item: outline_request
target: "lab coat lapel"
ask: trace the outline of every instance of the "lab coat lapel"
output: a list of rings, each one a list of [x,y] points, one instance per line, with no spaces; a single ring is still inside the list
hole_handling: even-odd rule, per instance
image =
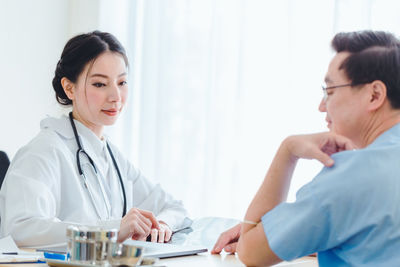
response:
[[[99,169],[101,162],[99,158],[102,154],[105,148],[103,142],[89,129],[77,120],[74,120],[81,143],[82,147],[92,160],[97,170],[97,175],[88,158],[80,152],[81,165],[84,173],[88,181],[88,183],[93,199],[89,196],[90,202],[95,202],[97,206],[93,207],[99,211],[97,212],[102,219],[106,219],[110,216],[115,217],[119,217],[122,212],[122,207],[120,212],[118,208],[111,208],[112,203],[118,203],[123,200],[116,201],[118,199],[109,199],[105,192],[103,183],[105,179],[101,179]],[[59,134],[65,138],[71,140],[72,147],[71,148],[74,154],[77,148],[78,148],[76,143],[74,134],[70,122],[69,117],[64,116],[60,119],[53,118],[49,117],[41,121],[41,129],[50,128],[55,130]],[[110,179],[113,183],[110,190],[115,191],[112,196],[120,197],[120,187],[118,178],[114,179]],[[107,214],[108,212],[116,214]]]
[[[83,148],[86,152],[91,158],[96,168],[97,174],[95,170],[88,159],[86,159],[85,167],[90,174],[90,178],[88,177],[90,184],[94,189],[92,191],[98,207],[101,207],[102,214],[107,218],[105,219],[110,219],[111,213],[111,204],[106,192],[105,187],[104,180],[106,179],[101,179],[100,175],[102,175],[99,169],[101,165],[99,158],[103,152],[104,145],[100,139],[89,129],[82,124],[75,121],[77,126],[77,130],[79,134]]]

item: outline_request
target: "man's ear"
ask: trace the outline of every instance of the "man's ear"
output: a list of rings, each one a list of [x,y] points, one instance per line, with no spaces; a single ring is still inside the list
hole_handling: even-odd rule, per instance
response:
[[[376,80],[368,84],[368,89],[370,93],[369,106],[369,110],[372,111],[379,109],[383,104],[387,98],[387,88],[385,84],[381,81],[380,80]]]
[[[75,96],[75,84],[68,79],[69,78],[63,77],[61,80],[61,84],[63,88],[65,93],[70,100],[74,100]]]

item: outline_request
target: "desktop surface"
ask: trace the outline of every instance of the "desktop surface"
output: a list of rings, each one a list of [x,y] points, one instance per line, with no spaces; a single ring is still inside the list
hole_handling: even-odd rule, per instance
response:
[[[212,255],[208,252],[206,253],[202,253],[197,255],[163,259],[159,260],[155,266],[180,267],[205,267],[203,266],[212,267],[241,267],[246,266],[240,262],[236,255],[227,254],[217,255]],[[282,262],[273,266],[281,267],[285,266],[292,267],[318,267],[318,260],[314,257],[304,257],[291,262]],[[17,266],[22,267],[45,267],[49,265],[45,264],[6,264],[0,266],[15,267]]]
[[[171,244],[187,246],[199,246],[206,247],[210,252],[220,233],[237,224],[238,220],[224,218],[208,217],[193,220],[192,229],[191,233],[177,233],[173,235]],[[237,255],[223,253],[220,255],[213,255],[209,252],[205,252],[197,255],[160,259],[155,266],[182,267],[192,266],[190,267],[205,266],[209,267],[218,266],[228,267],[239,266],[246,266],[238,259]],[[291,262],[285,262],[275,265],[280,267],[285,266],[308,267],[315,267],[319,265],[316,257],[304,257]],[[18,266],[35,267],[40,267],[49,266],[46,264],[8,264],[0,266],[7,266],[14,267]]]

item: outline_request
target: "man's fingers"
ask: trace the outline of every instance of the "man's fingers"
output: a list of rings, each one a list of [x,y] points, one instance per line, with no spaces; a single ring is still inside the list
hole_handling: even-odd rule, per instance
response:
[[[221,240],[222,236],[221,235],[218,239],[211,252],[213,254],[219,254],[222,250],[223,246],[221,245],[222,241]]]
[[[225,246],[229,243],[231,239],[229,238],[228,237],[226,232],[222,234],[221,234],[216,243],[212,251],[212,254],[216,254],[220,253]]]
[[[211,252],[213,254],[219,254],[222,250],[225,247],[230,243],[235,242],[233,243],[237,242],[238,238],[240,237],[241,223],[239,223],[225,232],[221,234],[213,248]]]
[[[235,253],[236,251],[237,242],[233,243],[232,243],[226,246],[225,246],[224,250],[229,253]]]
[[[313,150],[314,156],[314,157],[327,167],[330,167],[334,165],[334,161],[330,156],[335,153],[347,150],[351,150],[356,148],[356,147],[352,142],[351,140],[343,136],[337,135],[330,135],[323,146],[322,146],[320,150],[316,149],[317,150]]]
[[[353,143],[353,142],[345,137],[341,136],[339,136],[338,141],[339,147],[343,150],[352,150],[357,148]]]
[[[330,134],[326,143],[327,149],[332,151],[330,152],[332,153],[327,153],[330,154],[335,153],[340,151],[349,150],[355,149],[356,147],[351,140],[346,137],[340,135],[334,134]]]
[[[328,167],[330,167],[334,165],[334,160],[327,154],[320,150],[316,149],[312,152],[314,153],[314,157],[324,165]]]
[[[214,247],[211,252],[211,254],[220,254],[222,250],[223,249],[221,249],[218,247],[214,246]]]

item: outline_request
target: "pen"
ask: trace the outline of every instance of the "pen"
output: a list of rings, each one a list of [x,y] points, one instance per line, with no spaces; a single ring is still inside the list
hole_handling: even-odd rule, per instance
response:
[[[18,255],[18,253],[16,252],[4,252],[1,254],[6,255]]]
[[[172,234],[179,233],[179,232],[188,233],[192,232],[193,230],[190,226],[186,226],[188,227],[185,227],[178,229],[174,231],[172,231]]]

